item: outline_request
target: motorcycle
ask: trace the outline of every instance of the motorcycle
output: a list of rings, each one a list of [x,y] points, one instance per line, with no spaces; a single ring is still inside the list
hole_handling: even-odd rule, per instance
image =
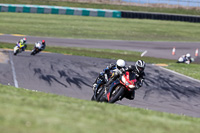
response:
[[[101,96],[100,101],[103,102],[114,103],[119,100],[121,100],[125,97],[131,93],[131,95],[134,90],[135,92],[135,84],[137,80],[136,81],[136,77],[134,73],[131,73],[127,71],[127,72],[117,79],[112,83],[108,89],[110,90],[105,90],[104,94]],[[107,100],[105,100],[105,97],[107,97]]]
[[[35,55],[41,51],[42,46],[41,42],[37,42],[36,44],[35,42],[35,46],[31,53],[31,55]]]
[[[25,46],[20,43],[17,43],[15,47],[14,46],[14,51],[13,52],[15,53],[13,53],[16,57],[17,54],[22,52],[22,48],[25,47]]]
[[[95,101],[99,102],[101,97],[104,93],[105,88],[104,84],[105,85],[107,81],[108,83],[108,73],[100,73],[99,77],[98,77],[97,81],[96,85],[97,83],[96,88],[95,90],[94,88],[94,93],[91,99],[91,100],[95,100]]]
[[[182,63],[191,64],[189,63],[194,62],[194,58],[190,58],[190,60],[188,60],[185,56],[181,56],[181,58],[180,56],[177,62],[178,63]]]

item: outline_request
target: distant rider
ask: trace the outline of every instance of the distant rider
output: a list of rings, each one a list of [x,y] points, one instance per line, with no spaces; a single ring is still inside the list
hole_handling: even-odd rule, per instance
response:
[[[19,45],[20,43],[20,47],[22,51],[25,51],[26,47],[27,49],[26,38],[23,38],[19,40],[18,43]]]
[[[108,79],[107,80],[111,77],[111,71],[116,71],[117,72],[123,68],[124,70],[125,68],[125,61],[121,59],[118,59],[116,62],[116,64],[111,64],[104,69],[102,73],[101,71],[99,75],[93,84],[93,90],[95,90],[97,85],[97,80],[101,78],[104,78],[104,74],[106,74]]]
[[[41,44],[41,48],[39,50],[41,51],[45,49],[46,45],[45,40],[41,40],[43,41],[38,41],[37,43]]]
[[[193,60],[193,59],[189,53],[185,54],[187,55],[182,55],[177,62],[178,63],[184,63],[189,64],[194,61]]]
[[[42,40],[42,45],[41,50],[44,50],[46,46],[45,40]]]

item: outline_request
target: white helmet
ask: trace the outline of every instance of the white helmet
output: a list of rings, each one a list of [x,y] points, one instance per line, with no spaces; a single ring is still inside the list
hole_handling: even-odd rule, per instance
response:
[[[187,52],[186,57],[190,58],[192,56],[188,53]]]
[[[124,68],[125,66],[125,61],[121,59],[118,59],[116,63],[118,69]]]
[[[23,43],[26,43],[26,38],[21,39],[23,40]]]

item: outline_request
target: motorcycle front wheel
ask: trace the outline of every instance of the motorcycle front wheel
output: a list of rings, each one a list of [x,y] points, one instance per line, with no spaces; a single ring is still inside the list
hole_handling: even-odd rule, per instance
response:
[[[35,55],[37,53],[35,49],[31,52],[31,55]]]
[[[124,97],[125,91],[125,90],[124,86],[120,86],[122,85],[118,86],[111,92],[111,94],[110,98],[108,102],[110,103],[114,103],[119,100],[120,100]]]
[[[105,88],[103,84],[99,86],[99,89],[98,94],[96,100],[96,101],[100,102],[101,97],[102,97],[105,92]]]
[[[99,102],[101,97],[103,96],[105,89],[103,84],[99,85],[99,87],[97,89],[96,99],[94,95],[92,96],[91,100],[95,100],[95,101]]]
[[[12,54],[16,56],[19,52],[19,50],[17,50]]]

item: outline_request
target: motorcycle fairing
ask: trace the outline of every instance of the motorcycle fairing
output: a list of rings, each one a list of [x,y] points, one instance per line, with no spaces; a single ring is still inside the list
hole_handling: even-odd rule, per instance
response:
[[[24,45],[20,43],[17,43],[16,47],[17,46],[21,49],[23,46],[24,48]]]

